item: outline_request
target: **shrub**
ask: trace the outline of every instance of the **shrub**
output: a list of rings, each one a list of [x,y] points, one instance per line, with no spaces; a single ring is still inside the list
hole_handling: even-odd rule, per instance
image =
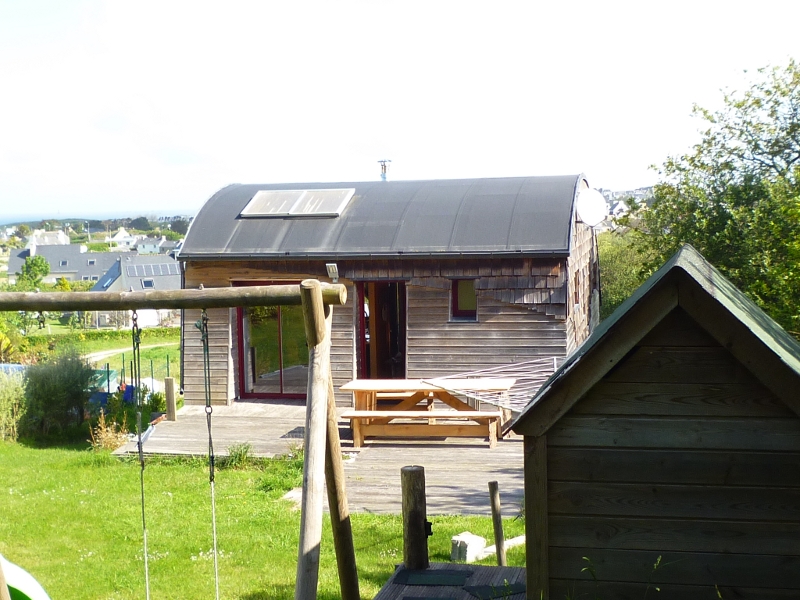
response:
[[[8,374],[0,372],[0,440],[16,441],[18,434],[18,426],[24,410],[24,389],[22,376],[17,374]]]
[[[25,392],[27,407],[25,424],[32,434],[47,434],[53,429],[65,430],[83,423],[84,409],[90,394],[89,390],[93,376],[93,369],[82,360],[75,348],[68,348],[46,361],[29,367],[25,375]]]
[[[126,423],[119,425],[113,422],[107,422],[105,416],[105,411],[101,409],[98,417],[97,424],[90,429],[91,436],[90,441],[92,447],[95,451],[106,450],[115,450],[126,443],[128,439],[128,433]]]

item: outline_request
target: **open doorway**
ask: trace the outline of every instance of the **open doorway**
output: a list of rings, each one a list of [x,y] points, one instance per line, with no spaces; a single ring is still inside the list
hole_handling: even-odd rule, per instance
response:
[[[407,314],[405,281],[393,282],[358,282],[357,287],[359,306],[363,307],[360,318],[359,337],[358,370],[360,378],[375,379],[401,379],[405,377],[406,359],[406,320]]]

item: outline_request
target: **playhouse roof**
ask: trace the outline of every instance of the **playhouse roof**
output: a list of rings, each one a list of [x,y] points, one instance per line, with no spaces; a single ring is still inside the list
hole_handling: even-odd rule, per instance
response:
[[[607,373],[657,324],[673,309],[680,306],[702,327],[726,348],[768,388],[800,416],[800,398],[795,391],[800,383],[800,344],[729,281],[696,250],[688,245],[682,248],[641,286],[609,317],[600,324],[591,335],[562,365],[541,388],[511,426],[514,431],[526,435],[542,435],[598,381]]]
[[[221,190],[208,200],[193,221],[180,254],[181,259],[260,258],[334,258],[427,256],[446,257],[493,255],[527,255],[564,256],[569,253],[574,206],[582,175],[567,176],[415,181],[231,185]],[[279,211],[277,198],[289,197],[298,190],[328,190],[329,195],[352,193],[339,214],[326,213]],[[261,213],[245,210],[259,191],[268,197]]]

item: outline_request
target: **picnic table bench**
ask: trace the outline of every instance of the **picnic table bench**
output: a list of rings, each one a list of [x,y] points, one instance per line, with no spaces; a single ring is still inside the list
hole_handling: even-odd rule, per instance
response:
[[[353,392],[355,409],[345,411],[341,417],[350,420],[355,448],[362,447],[367,436],[382,437],[488,437],[490,449],[495,446],[501,431],[500,425],[504,413],[500,410],[477,410],[456,395],[461,391],[473,391],[507,393],[516,380],[505,378],[481,378],[477,379],[390,380],[368,379],[354,380],[342,386],[340,390]],[[392,399],[399,400],[394,406],[379,410],[378,400]],[[444,409],[433,407],[436,400],[446,405]]]

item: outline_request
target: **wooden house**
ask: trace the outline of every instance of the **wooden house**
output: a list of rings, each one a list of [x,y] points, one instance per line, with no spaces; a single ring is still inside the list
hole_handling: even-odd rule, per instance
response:
[[[231,185],[209,199],[193,221],[178,259],[184,263],[184,288],[296,283],[306,278],[343,282],[348,288],[348,305],[333,310],[332,365],[335,389],[353,378],[419,378],[452,374],[540,357],[567,357],[589,334],[599,301],[596,241],[592,229],[582,222],[575,203],[588,186],[583,176],[316,184]],[[214,310],[209,312],[213,402],[224,403],[239,398],[305,398],[307,357],[300,308],[284,307],[272,310]],[[203,389],[200,341],[193,327],[184,327],[183,382],[187,403],[203,401]],[[185,324],[198,320],[196,312],[186,311]],[[350,403],[350,395],[338,392],[337,401]]]
[[[723,277],[692,247],[684,247],[593,333],[540,390],[511,428],[524,436],[528,598],[594,597],[679,599],[800,598],[800,345]]]

